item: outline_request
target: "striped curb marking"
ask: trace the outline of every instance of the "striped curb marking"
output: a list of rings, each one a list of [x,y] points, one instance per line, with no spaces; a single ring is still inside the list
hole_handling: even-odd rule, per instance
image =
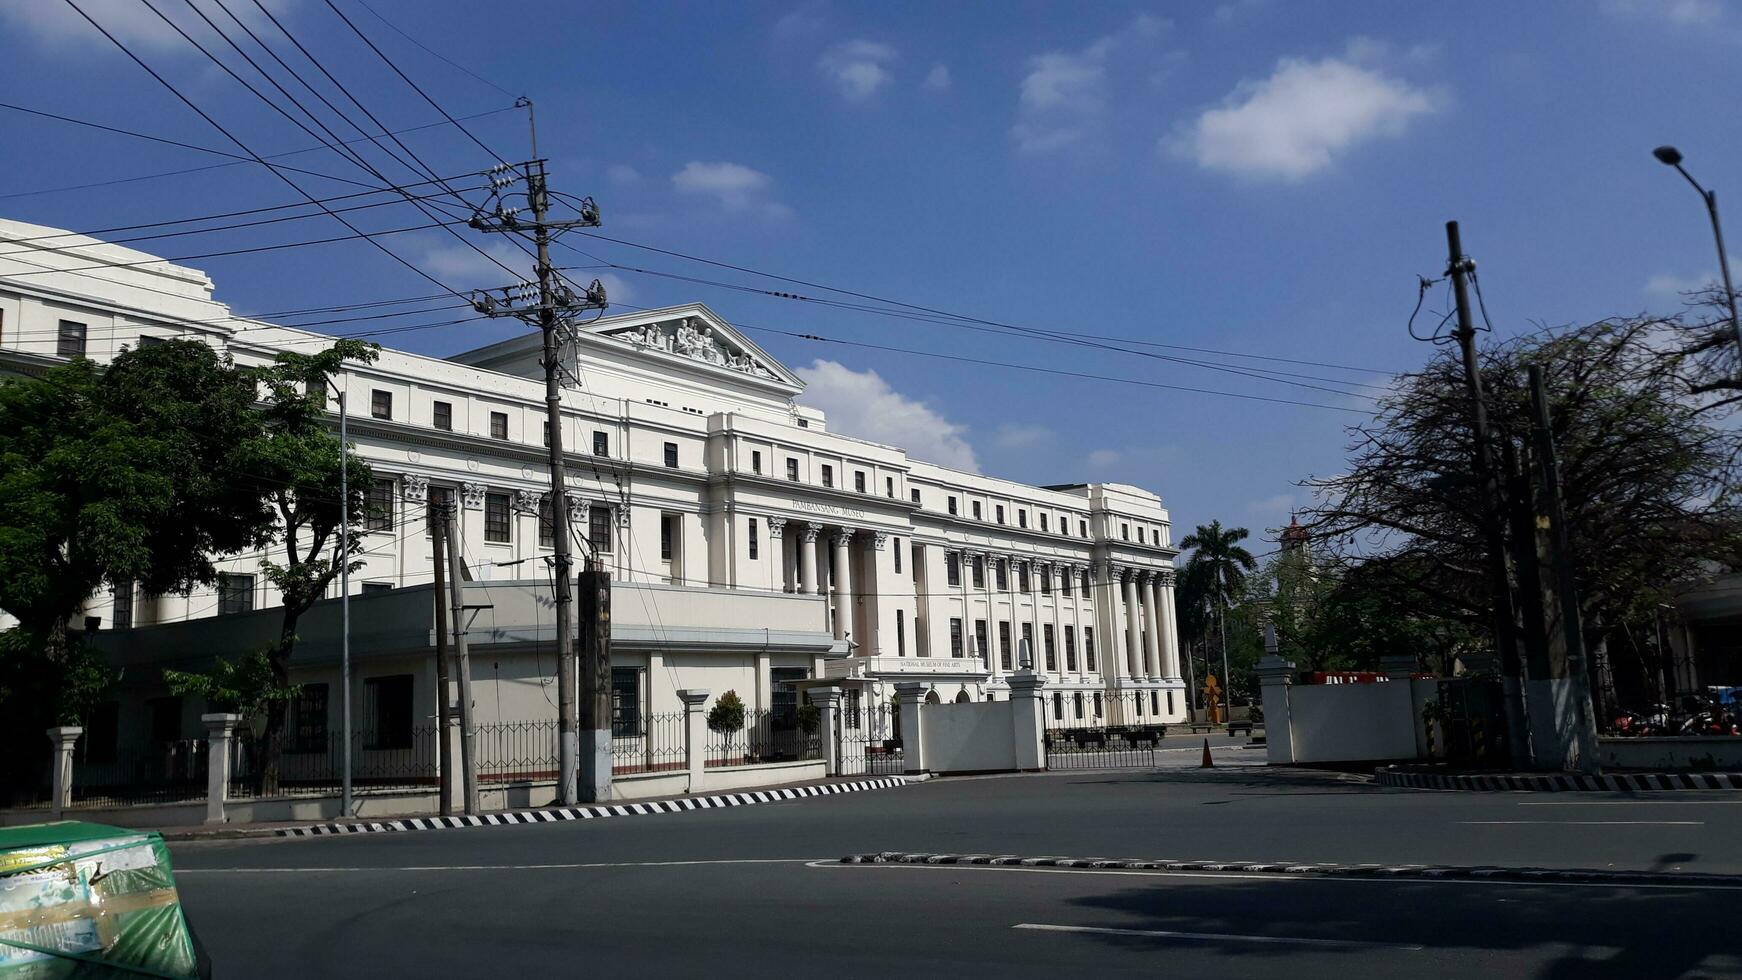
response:
[[[307,836],[433,830],[550,822],[663,813],[741,806],[910,785],[918,781],[900,777],[884,777],[859,781],[666,800],[579,807],[565,807],[463,816],[437,816],[399,819],[375,822],[337,823],[278,829],[277,836]]]
[[[1742,773],[1648,773],[1608,774],[1591,776],[1576,774],[1451,774],[1410,772],[1384,768],[1376,772],[1376,782],[1380,785],[1402,788],[1457,790],[1557,792],[1566,791],[1591,791],[1652,792],[1706,790],[1742,790]]]
[[[1246,873],[1334,877],[1449,879],[1594,883],[1625,885],[1694,885],[1742,888],[1742,876],[1680,872],[1641,872],[1614,870],[1511,868],[1480,866],[1455,866],[1268,862],[1235,862],[1048,857],[1026,857],[1011,855],[913,853],[888,851],[845,856],[839,860],[841,864],[973,865],[1003,867]]]

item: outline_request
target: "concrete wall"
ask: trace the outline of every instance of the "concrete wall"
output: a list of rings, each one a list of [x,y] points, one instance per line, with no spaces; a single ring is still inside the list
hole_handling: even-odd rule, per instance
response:
[[[1604,738],[1597,740],[1602,768],[1710,771],[1742,771],[1742,737],[1714,736],[1710,737]]]
[[[1416,759],[1417,751],[1411,685],[1405,681],[1368,684],[1297,685],[1290,688],[1290,723],[1292,727],[1294,762],[1312,762]],[[1267,716],[1267,725],[1275,723]]]
[[[934,773],[1008,771],[1019,769],[1012,733],[1014,702],[1006,700],[971,703],[925,704],[921,706],[927,768]]]

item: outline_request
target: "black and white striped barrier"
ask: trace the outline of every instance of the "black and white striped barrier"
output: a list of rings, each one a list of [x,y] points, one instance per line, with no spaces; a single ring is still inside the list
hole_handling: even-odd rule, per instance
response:
[[[1414,789],[1545,792],[1590,791],[1646,792],[1720,790],[1742,790],[1742,773],[1627,773],[1594,775],[1566,774],[1456,774],[1415,772],[1384,767],[1375,773],[1378,785]]]
[[[1443,879],[1482,881],[1670,886],[1679,885],[1742,889],[1742,876],[1684,872],[1420,865],[1414,864],[1211,861],[1198,861],[1047,857],[1028,857],[1008,855],[886,852],[847,855],[839,860],[841,864],[962,865],[1002,868],[1050,868],[1107,871],[1151,871],[1193,873],[1260,874],[1331,877]]]
[[[547,823],[733,807],[904,786],[917,781],[896,776],[854,781],[706,796],[686,797],[660,801],[552,808],[462,816],[430,816],[366,822],[338,823],[280,828],[277,836],[310,836],[451,829],[471,827]]]

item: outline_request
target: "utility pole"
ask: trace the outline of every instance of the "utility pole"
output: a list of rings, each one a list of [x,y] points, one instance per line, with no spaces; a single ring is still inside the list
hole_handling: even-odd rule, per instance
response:
[[[581,729],[584,735],[579,789],[585,803],[607,802],[612,796],[612,732],[610,628],[611,579],[609,569],[594,558],[580,575]]]
[[[475,752],[476,728],[467,637],[470,621],[464,601],[464,591],[460,575],[461,565],[458,531],[455,522],[455,507],[444,508],[443,519],[447,526],[446,540],[454,642],[458,678],[460,723],[462,731],[461,746],[462,784],[465,814],[473,815],[479,812],[479,804]]]
[[[448,612],[444,568],[446,560],[446,514],[436,515],[432,511],[430,521],[433,536],[432,553],[434,572],[433,616],[435,625],[438,728],[440,807],[442,816],[451,815],[453,810],[453,741],[451,737],[451,695],[448,662]]]
[[[1466,384],[1471,402],[1472,436],[1489,575],[1494,607],[1492,621],[1501,661],[1512,759],[1528,764],[1529,746],[1519,655],[1498,488],[1495,483],[1496,469],[1489,441],[1487,413],[1475,342],[1475,333],[1466,280],[1475,263],[1464,254],[1457,221],[1447,221],[1448,273],[1453,282],[1458,320],[1456,338],[1462,356]]]
[[[527,109],[532,158],[519,166],[500,165],[491,169],[491,211],[480,209],[468,223],[476,230],[530,236],[536,248],[536,291],[524,284],[499,290],[500,300],[490,291],[474,293],[473,306],[489,317],[512,316],[537,325],[542,334],[542,367],[544,371],[551,513],[553,525],[553,571],[559,700],[557,803],[566,805],[579,802],[576,791],[580,742],[576,703],[575,620],[571,588],[574,575],[563,448],[560,382],[563,317],[586,310],[604,310],[606,303],[605,291],[598,279],[578,298],[563,282],[550,263],[549,246],[552,231],[600,225],[598,210],[589,197],[580,202],[578,219],[551,221],[546,161],[537,157],[535,117],[530,99],[518,101]],[[523,178],[527,182],[524,196],[533,214],[531,223],[520,220],[521,208],[504,206],[507,199],[517,195],[509,189]],[[536,305],[524,305],[536,295]]]
[[[1533,416],[1533,432],[1541,487],[1542,515],[1546,520],[1559,601],[1559,617],[1564,643],[1564,668],[1573,714],[1572,741],[1560,746],[1564,767],[1587,773],[1597,773],[1600,764],[1578,593],[1571,557],[1570,541],[1561,494],[1557,452],[1553,437],[1544,374],[1540,365],[1530,364],[1528,368]],[[1551,678],[1560,673],[1551,657]]]

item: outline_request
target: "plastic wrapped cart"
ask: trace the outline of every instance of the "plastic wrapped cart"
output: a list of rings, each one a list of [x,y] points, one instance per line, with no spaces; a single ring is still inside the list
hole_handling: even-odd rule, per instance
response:
[[[160,834],[80,822],[66,821],[0,829],[0,980],[73,980],[148,977],[170,980],[201,980],[209,975],[182,911],[167,850]]]

